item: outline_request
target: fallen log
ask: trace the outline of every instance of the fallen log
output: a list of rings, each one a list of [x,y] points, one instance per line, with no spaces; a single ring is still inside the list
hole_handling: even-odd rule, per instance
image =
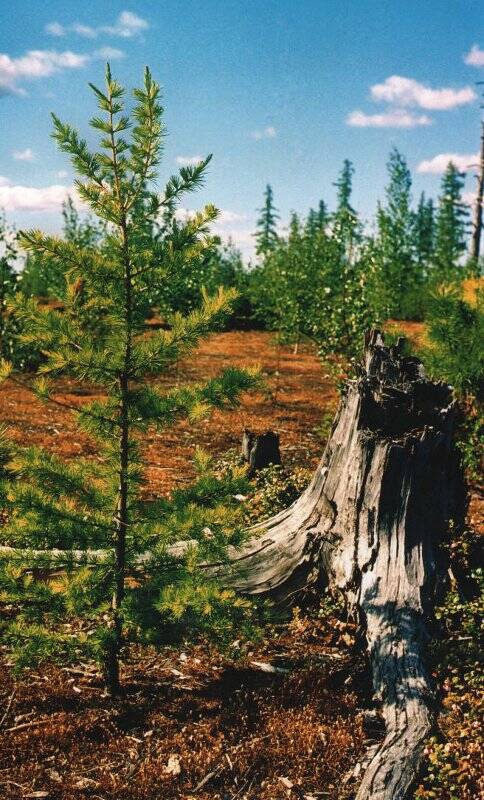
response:
[[[230,551],[230,563],[206,564],[205,570],[243,593],[267,597],[278,603],[290,603],[300,592],[323,585],[332,593],[343,595],[351,614],[358,618],[366,636],[375,693],[386,727],[384,740],[369,752],[364,762],[356,800],[406,800],[418,775],[424,742],[434,723],[433,689],[424,659],[433,607],[446,584],[448,565],[443,548],[450,526],[462,525],[465,512],[465,489],[453,439],[454,405],[450,386],[428,380],[418,359],[403,356],[402,340],[394,347],[385,346],[380,331],[372,331],[365,339],[364,365],[355,379],[347,383],[325,452],[308,488],[290,508],[251,529],[252,536],[242,548]],[[103,560],[107,551],[79,552],[79,560]],[[173,554],[182,553],[186,542],[173,547]],[[149,553],[139,556],[140,565],[149,558]]]

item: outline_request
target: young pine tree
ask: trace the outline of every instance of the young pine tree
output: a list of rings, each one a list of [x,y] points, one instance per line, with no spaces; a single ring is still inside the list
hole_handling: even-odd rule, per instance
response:
[[[279,215],[274,205],[273,192],[271,185],[267,184],[264,196],[264,206],[259,210],[260,216],[257,221],[257,226],[255,235],[256,241],[256,253],[264,259],[270,252],[274,250],[278,240],[277,227],[277,222]]]
[[[124,90],[113,78],[108,64],[104,90],[91,85],[100,111],[89,123],[100,135],[100,150],[92,153],[76,130],[53,115],[54,137],[77,171],[76,190],[106,230],[102,249],[91,237],[84,243],[31,230],[20,234],[24,249],[42,258],[47,257],[67,269],[65,311],[40,308],[34,299],[18,298],[14,310],[28,326],[28,338],[41,342],[46,359],[32,388],[40,399],[59,404],[51,378],[62,373],[98,386],[103,398],[74,409],[79,427],[97,441],[97,460],[67,462],[34,448],[22,448],[4,442],[0,452],[7,520],[1,531],[3,543],[17,548],[2,576],[12,591],[30,597],[30,614],[36,608],[35,627],[9,629],[8,635],[15,644],[39,642],[39,649],[51,653],[61,650],[97,652],[102,663],[108,688],[114,695],[120,691],[119,660],[126,636],[162,628],[170,608],[173,615],[230,605],[233,596],[221,593],[204,577],[197,578],[197,565],[210,548],[222,553],[231,536],[219,519],[209,538],[199,518],[190,520],[190,507],[181,528],[195,545],[174,556],[169,547],[180,533],[175,525],[167,525],[164,501],[145,503],[140,493],[143,480],[142,435],[150,425],[162,429],[184,415],[194,422],[214,407],[236,403],[239,393],[255,384],[256,375],[231,368],[206,384],[163,391],[149,380],[191,351],[229,309],[235,293],[231,290],[204,296],[201,307],[186,316],[172,314],[169,330],[145,333],[145,298],[156,284],[169,281],[186,262],[198,258],[211,241],[208,226],[218,213],[209,205],[167,235],[154,240],[146,234],[166,209],[173,210],[183,194],[200,187],[210,156],[196,166],[185,167],[169,179],[161,196],[153,189],[165,134],[159,88],[146,68],[143,87],[135,90],[132,113],[125,113]],[[57,563],[60,557],[63,566],[71,564],[63,593],[23,578],[22,568],[40,563]],[[96,631],[86,639],[85,629],[62,637],[51,623],[74,609],[79,618],[88,618]],[[11,364],[3,363],[3,376],[11,375]],[[73,566],[80,561],[87,566],[79,573]]]
[[[466,244],[469,213],[468,207],[462,202],[462,190],[464,186],[465,175],[457,170],[454,164],[450,162],[443,176],[441,186],[436,222],[434,265],[433,277],[435,281],[446,282],[458,279],[460,274],[462,275],[460,261],[466,249]]]

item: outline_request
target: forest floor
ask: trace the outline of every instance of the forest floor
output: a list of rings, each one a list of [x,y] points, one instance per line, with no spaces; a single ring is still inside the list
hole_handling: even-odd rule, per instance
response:
[[[228,366],[243,367],[259,365],[265,382],[264,391],[244,395],[241,406],[234,410],[217,410],[207,419],[194,425],[182,420],[164,433],[151,432],[143,437],[144,458],[149,463],[146,472],[146,491],[150,494],[159,495],[191,480],[193,476],[192,461],[195,447],[199,445],[214,455],[221,455],[229,449],[240,445],[244,427],[259,432],[271,428],[280,434],[284,462],[312,468],[320,458],[322,439],[315,430],[322,423],[325,412],[333,413],[337,405],[337,394],[330,378],[325,378],[319,360],[311,347],[301,345],[296,356],[289,346],[278,347],[269,332],[236,332],[214,334],[202,343],[195,355],[162,377],[152,380],[157,386],[166,387],[200,381],[213,377]],[[74,415],[68,409],[52,404],[42,404],[26,389],[8,380],[2,389],[2,404],[0,410],[0,423],[8,425],[10,436],[24,444],[45,446],[66,459],[95,455],[95,444],[78,431]],[[69,379],[61,379],[56,384],[55,399],[73,407],[101,397],[94,387],[90,390]]]
[[[285,798],[349,800],[353,786],[344,776],[379,731],[369,725],[366,707],[371,694],[365,665],[355,649],[352,626],[334,617],[309,618],[296,614],[292,622],[276,627],[239,662],[229,661],[207,645],[191,643],[159,654],[150,648],[132,649],[121,675],[128,694],[123,701],[111,701],[103,692],[101,678],[92,664],[73,669],[50,667],[15,678],[0,647],[0,798],[161,800],[281,800]],[[218,333],[204,342],[195,355],[157,383],[168,386],[213,376],[223,367],[259,364],[266,382],[265,391],[245,396],[239,409],[215,412],[210,419],[194,427],[182,421],[165,433],[150,433],[145,441],[146,496],[160,495],[193,478],[192,456],[197,445],[218,456],[239,445],[244,427],[259,431],[271,428],[280,434],[283,461],[289,466],[316,467],[338,399],[332,378],[325,376],[313,349],[303,345],[296,356],[290,347],[277,347],[270,334],[258,332]],[[66,458],[96,455],[92,441],[79,433],[68,409],[39,403],[27,390],[9,381],[3,386],[0,419],[19,442],[43,445]],[[97,394],[63,378],[57,385],[56,399],[73,406],[94,399]],[[476,489],[471,496],[470,524],[483,530],[483,502]],[[417,328],[409,335],[422,335]]]

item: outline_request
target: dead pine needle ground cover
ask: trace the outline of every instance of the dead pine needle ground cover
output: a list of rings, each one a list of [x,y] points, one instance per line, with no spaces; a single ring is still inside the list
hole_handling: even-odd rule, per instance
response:
[[[227,366],[244,367],[260,364],[265,386],[264,390],[246,395],[240,407],[234,410],[216,410],[195,428],[182,419],[173,428],[160,433],[148,431],[142,438],[147,463],[145,492],[153,496],[163,495],[178,485],[189,483],[193,475],[192,461],[195,445],[200,446],[216,456],[231,448],[240,446],[242,431],[246,427],[260,432],[271,427],[280,433],[284,462],[313,469],[320,457],[322,440],[318,431],[325,413],[333,414],[337,405],[337,393],[330,378],[325,378],[314,349],[304,344],[295,356],[290,346],[278,346],[270,332],[234,331],[213,335],[199,347],[195,357],[182,362],[167,376],[152,379],[155,385],[165,388],[212,377]],[[66,459],[94,455],[95,449],[88,437],[79,434],[70,410],[57,406],[43,404],[29,392],[10,380],[3,385],[0,419],[16,441],[45,447]],[[55,398],[63,403],[78,406],[102,397],[96,387],[86,388],[67,378],[57,380]]]
[[[365,745],[358,695],[362,665],[354,663],[350,654],[338,645],[341,634],[319,624],[307,626],[298,621],[238,663],[226,662],[205,646],[189,647],[160,657],[153,651],[133,651],[121,677],[128,693],[126,700],[113,702],[104,696],[100,676],[90,673],[90,668],[67,670],[51,668],[14,683],[4,663],[3,700],[15,693],[1,731],[0,781],[2,798],[39,797],[66,800],[73,798],[126,798],[134,800],[247,797],[252,798],[287,798],[293,791],[309,796],[327,786],[328,797],[349,798],[350,794],[341,781]]]

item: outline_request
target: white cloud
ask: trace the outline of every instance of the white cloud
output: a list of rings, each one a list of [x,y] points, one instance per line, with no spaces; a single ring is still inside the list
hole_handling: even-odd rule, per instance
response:
[[[66,199],[68,195],[75,196],[75,189],[72,187],[68,187],[56,184],[43,187],[33,187],[21,185],[16,185],[6,178],[0,178],[0,207],[8,211],[38,211],[45,212],[58,210]]]
[[[368,127],[385,128],[389,127],[402,128],[412,128],[420,126],[427,126],[432,124],[432,119],[427,115],[417,115],[412,112],[402,109],[395,109],[379,114],[366,114],[358,109],[349,114],[346,121],[348,125],[355,127]]]
[[[196,155],[192,156],[176,156],[176,163],[181,166],[190,166],[195,165],[203,161],[203,157],[200,155]]]
[[[45,25],[45,32],[53,36],[57,37],[61,37],[65,35],[65,31],[64,27],[57,22],[53,22]]]
[[[473,101],[477,96],[475,90],[468,86],[460,89],[446,88],[433,89],[415,80],[397,75],[389,76],[383,83],[371,86],[371,95],[374,100],[390,103],[405,107],[414,106],[429,110],[448,110]]]
[[[144,30],[148,29],[149,23],[144,19],[132,12],[128,11],[123,11],[120,14],[114,26],[106,26],[100,29],[102,31],[116,36],[120,36],[124,38],[130,38],[139,34]]]
[[[255,130],[250,133],[251,138],[256,140],[260,140],[270,138],[274,138],[278,135],[276,129],[272,126],[268,126],[259,130]]]
[[[73,32],[80,36],[88,38],[95,38],[97,34],[96,30],[89,26],[78,23],[74,23],[70,28]],[[67,29],[65,29],[64,36]]]
[[[226,230],[227,226],[237,225],[247,221],[247,216],[227,209],[219,209],[219,213],[217,218],[213,224],[213,231],[221,235],[231,235],[232,231]],[[195,215],[196,211],[185,207],[181,207],[176,210],[175,215],[176,219],[182,222],[186,221]]]
[[[0,54],[0,95],[10,93],[25,94],[24,90],[18,86],[18,81],[36,79],[48,77],[65,69],[75,69],[84,67],[89,61],[91,56],[84,54],[78,54],[68,50],[64,52],[33,50],[27,52],[24,56],[13,58],[6,54]]]
[[[26,148],[26,149],[18,151],[13,151],[12,156],[14,160],[23,161],[35,161],[35,155],[31,148]]]
[[[125,54],[122,50],[108,46],[96,50],[93,54],[93,58],[98,58],[109,61],[124,58]]]
[[[220,226],[231,224],[244,222],[247,220],[247,216],[244,214],[240,214],[223,208],[220,212],[216,222]]]
[[[67,170],[60,170],[56,173],[56,177],[60,179],[64,179],[68,177],[68,173],[69,174]]]
[[[45,26],[46,33],[56,37],[63,37],[70,33],[73,33],[85,38],[96,38],[98,35],[103,34],[125,38],[131,38],[141,34],[141,32],[148,29],[149,25],[148,21],[130,11],[125,10],[121,12],[115,21],[114,24],[94,27],[77,22],[66,26],[56,22],[51,22]]]
[[[12,58],[6,54],[0,54],[0,95],[11,94],[26,95],[25,91],[19,84],[23,81],[46,78],[67,69],[77,69],[85,67],[89,62],[98,59],[117,59],[124,56],[123,52],[115,48],[105,47],[91,53],[81,54],[70,51],[39,50],[29,51],[23,56],[16,58]]]
[[[475,43],[471,48],[469,52],[464,56],[464,62],[468,65],[479,67],[484,67],[484,51]]]
[[[421,161],[417,166],[417,172],[427,174],[440,174],[444,173],[449,163],[452,162],[458,170],[463,172],[467,171],[470,167],[478,162],[479,158],[478,154],[441,153],[431,159]]]
[[[247,215],[243,214],[227,209],[220,209],[218,218],[211,226],[212,233],[218,235],[222,240],[226,242],[230,239],[247,257],[252,257],[254,250],[254,242],[253,227],[248,228],[247,225],[250,221]],[[187,208],[179,208],[175,213],[176,218],[181,222],[184,222],[194,215],[195,211]]]

